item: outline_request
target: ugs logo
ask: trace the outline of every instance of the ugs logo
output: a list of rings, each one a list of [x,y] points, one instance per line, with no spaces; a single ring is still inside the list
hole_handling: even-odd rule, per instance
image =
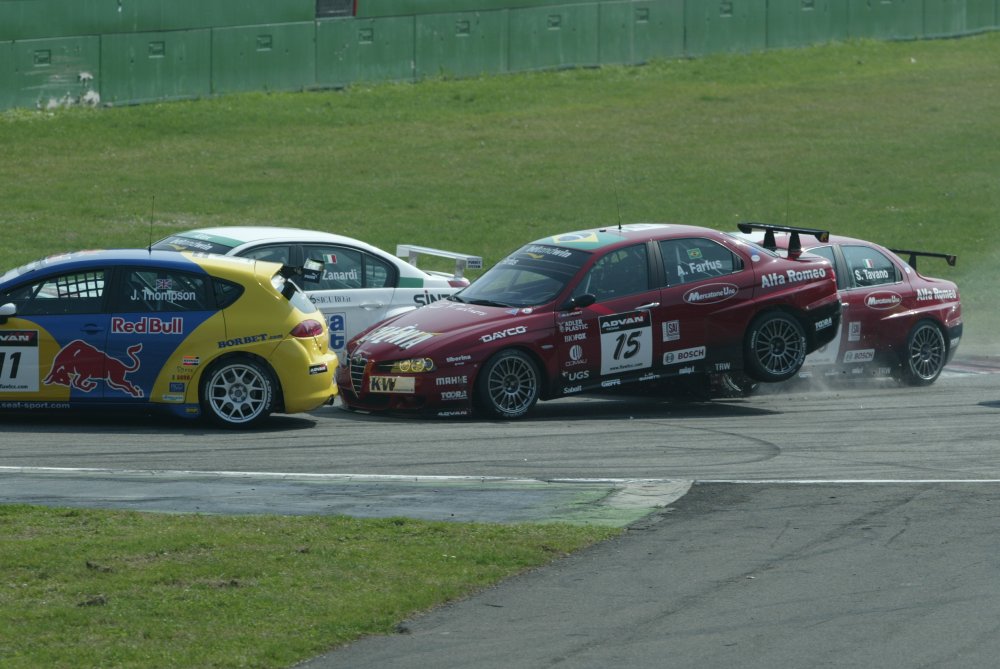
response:
[[[564,372],[563,374],[567,379],[569,381],[579,381],[589,379],[590,373],[587,369],[583,371],[573,372]]]

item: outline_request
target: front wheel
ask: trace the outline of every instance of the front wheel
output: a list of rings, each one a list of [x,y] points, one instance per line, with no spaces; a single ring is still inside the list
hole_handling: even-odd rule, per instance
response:
[[[751,324],[747,331],[745,342],[745,370],[748,376],[762,382],[778,382],[786,380],[798,373],[804,362],[807,344],[804,329],[798,320],[789,314],[777,310],[759,315]]]
[[[213,422],[224,427],[244,428],[253,426],[267,418],[273,410],[275,402],[275,383],[270,372],[264,365],[248,358],[234,358],[222,362],[208,372],[201,386],[201,402],[203,410]]]
[[[520,351],[511,349],[499,352],[492,357],[483,368],[476,383],[476,394],[479,405],[488,413],[498,418],[511,419],[522,417],[532,408],[538,399],[540,386],[540,375],[537,366],[530,356]]]
[[[946,341],[941,329],[933,322],[924,320],[917,323],[910,332],[908,336],[902,366],[901,380],[908,385],[919,386],[932,384],[941,373],[945,365],[948,350]]]

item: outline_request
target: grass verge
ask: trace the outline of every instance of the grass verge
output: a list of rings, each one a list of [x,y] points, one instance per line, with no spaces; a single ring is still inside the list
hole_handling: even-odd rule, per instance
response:
[[[430,522],[405,519],[361,520],[340,517],[204,516],[0,506],[0,565],[0,664],[7,669],[47,667],[285,667],[364,635],[392,633],[397,623],[416,612],[452,600],[621,532],[612,528],[569,525],[500,525]]]

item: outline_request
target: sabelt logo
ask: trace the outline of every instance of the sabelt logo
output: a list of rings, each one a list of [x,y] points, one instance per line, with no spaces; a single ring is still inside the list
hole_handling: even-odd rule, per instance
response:
[[[864,301],[866,307],[877,310],[887,310],[892,309],[902,303],[902,297],[896,293],[888,291],[882,291],[869,294]]]
[[[713,283],[704,285],[691,289],[684,294],[683,299],[686,303],[693,304],[712,304],[724,301],[733,298],[738,294],[739,290],[738,286],[728,283]]]

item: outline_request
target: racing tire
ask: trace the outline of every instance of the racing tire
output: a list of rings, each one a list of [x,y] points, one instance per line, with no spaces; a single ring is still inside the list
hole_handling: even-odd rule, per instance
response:
[[[532,358],[525,353],[513,348],[499,352],[489,359],[482,369],[476,382],[476,392],[477,404],[487,413],[500,419],[516,419],[524,416],[536,403],[540,393],[540,373],[538,367]]]
[[[901,369],[900,380],[907,385],[921,386],[933,384],[940,375],[947,360],[948,344],[941,328],[932,321],[922,320],[915,325],[908,334]]]
[[[805,360],[807,345],[805,332],[800,322],[790,314],[779,311],[770,311],[757,316],[752,322],[746,333],[744,352],[745,356],[745,371],[748,376],[758,381],[772,383],[786,380],[796,375],[800,370]]]
[[[250,358],[239,357],[227,359],[212,367],[206,374],[201,385],[200,400],[203,412],[211,421],[220,426],[230,428],[248,428],[257,425],[271,414],[275,406],[276,384],[270,370],[264,365]]]

